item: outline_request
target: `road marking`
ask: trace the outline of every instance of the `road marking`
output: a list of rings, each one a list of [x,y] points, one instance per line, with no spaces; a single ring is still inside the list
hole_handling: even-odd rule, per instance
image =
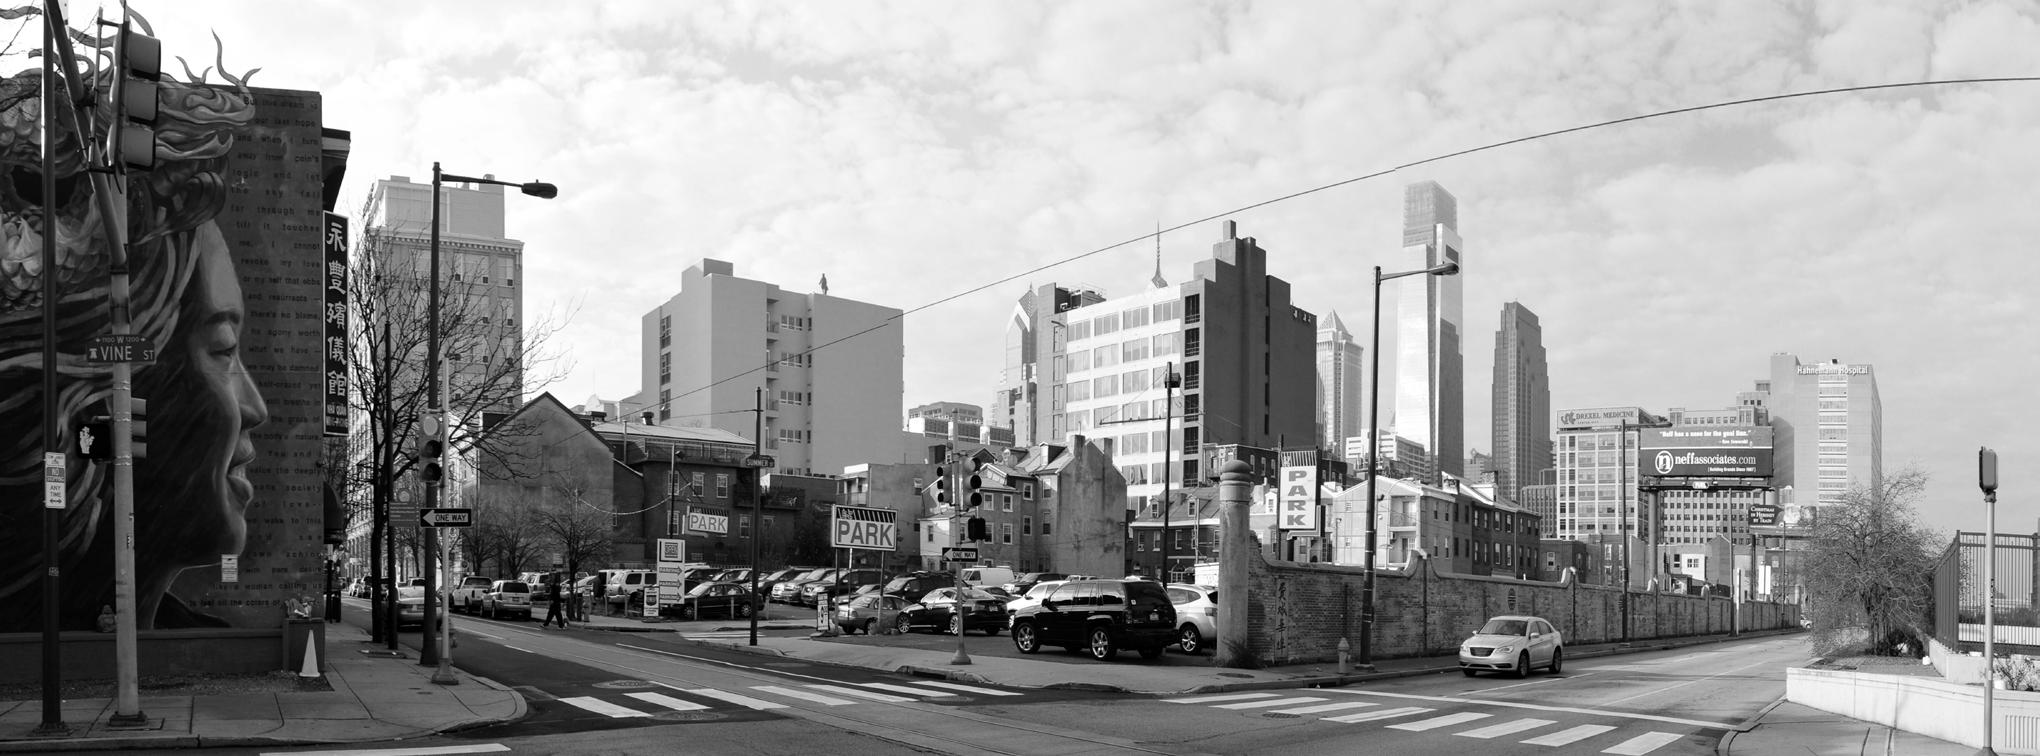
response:
[[[512,650],[527,653],[535,653],[535,652],[519,647],[504,644],[503,647]]]
[[[1548,746],[1560,746],[1565,745],[1616,729],[1612,726],[1602,725],[1580,725],[1536,738],[1520,741],[1525,744]]]
[[[786,708],[783,704],[758,699],[742,695],[709,688],[688,689],[662,683],[658,683],[680,691],[691,694],[737,704],[759,710]]]
[[[1189,704],[1276,697],[1277,694],[1269,693],[1241,693],[1239,694],[1225,694],[1173,699],[1164,699],[1163,702]]]
[[[1488,739],[1554,724],[1555,720],[1531,718],[1526,718],[1455,734],[1459,736]]]
[[[260,756],[283,756],[287,754],[297,754],[323,756],[437,756],[453,754],[490,753],[507,752],[511,750],[508,746],[494,743],[483,744],[409,748],[275,752],[262,752]]]
[[[900,703],[913,702],[915,699],[878,693],[849,687],[834,685],[808,685],[807,688],[857,697],[887,703]]]
[[[1212,708],[1235,710],[1240,710],[1309,703],[1325,701],[1327,699],[1315,697],[1298,697],[1296,698],[1280,698],[1273,700],[1264,700],[1225,704],[1218,705]]]
[[[1370,702],[1343,702],[1279,710],[1270,713],[1299,715],[1320,713],[1339,710],[1377,706]]]
[[[652,716],[648,713],[614,704],[591,697],[583,696],[579,697],[560,698],[559,701],[592,712],[614,718],[647,717]]]
[[[776,686],[753,686],[755,690],[831,706],[846,705],[859,702],[791,688]]]
[[[1737,724],[1590,708],[1557,706],[1450,696],[1432,696],[1374,691],[1367,691],[1338,688],[1327,688],[1317,692],[1331,694],[1374,696],[1435,702],[1507,707],[1542,711],[1579,714],[1659,722],[1677,725],[1724,730],[1737,729]]]
[[[1753,667],[1768,666],[1770,662],[1753,662],[1748,664],[1715,674],[1657,688],[1622,698],[1604,702],[1603,705],[1612,705],[1651,695],[1667,692],[1674,689],[1728,675],[1738,674]]]
[[[1631,739],[1601,752],[1623,756],[1642,756],[1681,738],[1681,734],[1662,732],[1651,732]]]
[[[926,681],[913,683],[919,686],[936,687],[956,690],[983,695],[996,696],[1021,696],[1021,693],[997,690],[966,685],[944,682]]]
[[[651,692],[633,692],[625,695],[632,698],[679,711],[686,711],[701,710],[711,708],[705,705],[672,697],[661,693]]]
[[[1402,707],[1398,708],[1365,713],[1326,718],[1325,721],[1352,723],[1388,719],[1427,713],[1435,709],[1420,707]]]
[[[859,686],[918,696],[931,697],[957,697],[956,693],[947,691],[935,690],[880,683],[858,683]]]
[[[1392,725],[1388,728],[1416,732],[1420,732],[1487,718],[1490,714],[1474,712],[1460,712],[1430,719],[1414,722]]]

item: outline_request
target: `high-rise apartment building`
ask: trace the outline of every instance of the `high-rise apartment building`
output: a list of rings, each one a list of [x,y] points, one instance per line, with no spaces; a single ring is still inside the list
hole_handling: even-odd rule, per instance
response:
[[[901,310],[820,293],[806,294],[783,290],[776,284],[736,277],[729,262],[705,258],[684,272],[679,293],[642,317],[641,404],[676,425],[718,428],[747,437],[754,435],[754,391],[763,388],[764,446],[781,474],[833,476],[852,464],[901,462],[909,455],[900,447],[904,349]]]
[[[483,400],[481,410],[507,414],[522,406],[522,241],[506,238],[504,187],[497,185],[442,182],[440,198],[441,355],[450,399],[465,396]],[[402,175],[376,181],[364,223],[363,244],[390,276],[423,280],[429,273],[432,212],[432,184],[414,182]],[[393,302],[388,310],[364,316],[382,315],[401,321],[421,315],[403,310]],[[418,322],[392,322],[393,329],[412,330],[422,335],[425,324]],[[491,385],[485,396],[476,396],[471,387]]]
[[[1003,423],[1028,426],[1034,438],[1056,444],[1075,434],[1111,442],[1112,455],[1129,485],[1127,504],[1138,510],[1167,486],[1174,491],[1204,476],[1200,452],[1205,444],[1240,444],[1268,449],[1284,443],[1301,449],[1315,443],[1316,425],[1312,386],[1317,316],[1291,304],[1289,283],[1268,273],[1268,254],[1250,237],[1237,237],[1235,223],[1226,220],[1211,259],[1200,261],[1187,281],[1108,300],[1089,288],[1043,287],[1023,298],[1008,329],[1008,366],[989,421]],[[1171,407],[1165,379],[1172,365],[1181,380]]]
[[[1539,319],[1535,313],[1516,301],[1504,304],[1496,337],[1493,373],[1492,435],[1493,465],[1497,495],[1502,501],[1522,504],[1521,488],[1542,482],[1540,472],[1552,466],[1550,388],[1546,355]]]
[[[976,405],[958,402],[934,402],[907,409],[906,419],[910,421],[919,418],[939,419],[972,424],[979,424],[983,422],[983,409]]]
[[[1874,488],[1882,482],[1881,400],[1871,364],[1847,364],[1834,360],[1824,363],[1802,363],[1793,355],[1781,353],[1771,355],[1768,388],[1760,381],[1757,389],[1769,392],[1762,400],[1769,412],[1774,433],[1774,487],[1791,487],[1790,502],[1801,506],[1835,504],[1851,486]]]
[[[1317,382],[1318,446],[1336,457],[1341,457],[1346,439],[1358,432],[1362,422],[1362,357],[1363,351],[1336,313],[1332,311],[1321,323],[1316,336]]]
[[[1462,274],[1449,276],[1414,275],[1383,284],[1394,292],[1397,302],[1395,317],[1396,356],[1393,432],[1428,449],[1438,472],[1459,476],[1464,472],[1464,402]],[[1449,261],[1463,264],[1461,239],[1457,233],[1457,199],[1435,182],[1425,181],[1407,186],[1401,254],[1395,257],[1397,270],[1423,270]]]
[[[1638,428],[1667,426],[1670,422],[1636,407],[1561,410],[1557,415],[1557,431],[1555,441],[1557,522],[1549,528],[1555,538],[1585,541],[1619,540],[1624,533],[1650,544],[1657,527],[1651,507],[1638,505]]]

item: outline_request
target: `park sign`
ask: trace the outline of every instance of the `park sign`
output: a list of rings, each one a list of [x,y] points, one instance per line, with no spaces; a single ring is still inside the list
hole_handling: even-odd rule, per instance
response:
[[[1773,429],[1766,426],[1676,426],[1672,427],[1639,429],[1639,466],[1643,475],[1662,477],[1724,477],[1769,478],[1773,471]]]
[[[1281,468],[1280,497],[1278,506],[1279,528],[1285,530],[1316,530],[1318,526],[1316,467],[1309,465],[1285,466]]]
[[[892,551],[897,549],[896,512],[891,510],[843,506],[833,506],[831,521],[832,545],[839,548],[847,548]]]

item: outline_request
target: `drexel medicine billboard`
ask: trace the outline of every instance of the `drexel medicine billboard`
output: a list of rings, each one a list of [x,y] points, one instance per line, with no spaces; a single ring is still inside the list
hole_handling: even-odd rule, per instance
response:
[[[1701,426],[1689,427],[1639,428],[1639,465],[1643,475],[1666,477],[1724,477],[1769,478],[1773,470],[1773,436],[1771,427],[1747,426]]]

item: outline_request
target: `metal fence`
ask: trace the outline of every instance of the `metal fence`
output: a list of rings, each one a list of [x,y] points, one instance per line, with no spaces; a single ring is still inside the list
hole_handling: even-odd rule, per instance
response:
[[[2040,653],[2040,534],[1996,534],[1992,563],[1996,589],[1986,592],[1984,583],[1985,533],[1958,532],[1939,560],[1933,574],[1933,635],[1944,644],[1959,651],[1980,651],[1984,637],[1984,610],[1986,595],[1991,596],[1995,643],[2025,648],[1999,649],[2007,653]]]

